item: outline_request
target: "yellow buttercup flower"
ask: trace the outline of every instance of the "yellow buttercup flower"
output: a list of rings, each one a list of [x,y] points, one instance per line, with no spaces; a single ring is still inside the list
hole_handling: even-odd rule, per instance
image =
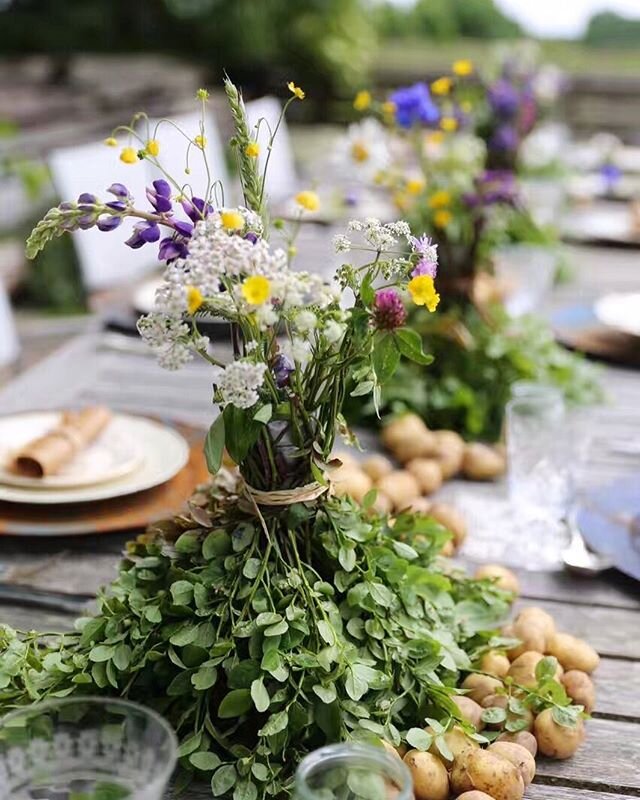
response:
[[[443,96],[448,94],[451,90],[453,82],[450,77],[441,77],[431,83],[431,88],[432,92],[436,95]]]
[[[305,190],[298,193],[295,197],[295,201],[299,206],[308,211],[317,211],[320,206],[319,198],[316,192],[309,190]]]
[[[160,150],[160,145],[158,141],[154,139],[149,139],[146,143],[145,149],[148,154],[154,157],[158,157]]]
[[[206,146],[207,144],[207,140],[205,136],[201,134],[199,134],[194,137],[194,142],[196,146],[203,150]]]
[[[104,144],[107,146],[111,147],[115,147],[119,144],[118,143],[117,139],[113,137],[109,137],[104,140]]]
[[[436,209],[444,208],[450,205],[451,201],[451,194],[446,190],[436,190],[430,197],[428,201],[429,208]]]
[[[446,116],[441,118],[440,122],[440,126],[443,131],[448,132],[452,132],[456,131],[458,127],[458,123],[457,119],[453,117]]]
[[[236,210],[222,210],[220,213],[220,218],[223,228],[230,231],[242,230],[245,226],[245,221],[243,216]]]
[[[428,275],[419,275],[411,279],[407,287],[414,303],[420,306],[426,306],[430,312],[435,311],[440,299],[439,295],[435,290],[434,279]]]
[[[205,299],[199,289],[193,286],[187,286],[186,296],[187,302],[187,308],[190,315],[194,315],[203,304]]]
[[[353,107],[358,111],[363,111],[370,107],[372,101],[372,97],[370,92],[366,90],[360,90],[356,95],[353,102]]]
[[[454,73],[460,77],[464,77],[468,76],[473,73],[474,68],[473,61],[466,59],[463,59],[454,61],[452,68]]]
[[[297,98],[301,100],[305,99],[305,92],[292,81],[290,81],[287,85],[290,92]]]
[[[351,153],[353,160],[359,163],[364,162],[368,160],[370,155],[369,150],[366,145],[359,141],[355,141],[351,147]]]
[[[425,181],[420,178],[407,179],[405,187],[407,193],[414,196],[420,194],[424,190],[425,186]]]
[[[453,218],[451,212],[445,209],[441,209],[436,211],[433,218],[434,225],[438,228],[446,228],[451,222]]]
[[[120,160],[124,163],[129,164],[133,164],[138,161],[138,157],[136,149],[132,147],[124,147],[120,154]]]
[[[257,275],[245,279],[241,288],[242,294],[245,300],[251,305],[258,306],[262,305],[269,299],[271,292],[271,283],[266,277]]]
[[[250,141],[245,148],[245,154],[252,158],[258,158],[260,151],[260,147],[258,143],[254,141]]]

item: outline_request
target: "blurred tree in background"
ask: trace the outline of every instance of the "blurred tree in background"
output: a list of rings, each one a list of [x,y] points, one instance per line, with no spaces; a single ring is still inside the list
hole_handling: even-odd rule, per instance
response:
[[[590,20],[584,39],[587,44],[598,46],[618,45],[636,47],[640,45],[640,20],[629,19],[612,12],[602,12],[594,15]]]

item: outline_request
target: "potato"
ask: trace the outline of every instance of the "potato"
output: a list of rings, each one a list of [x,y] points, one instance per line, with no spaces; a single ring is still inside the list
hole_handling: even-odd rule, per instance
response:
[[[459,795],[457,800],[493,800],[495,799],[483,792],[475,790],[472,790]]]
[[[494,650],[484,653],[481,659],[479,667],[480,670],[500,678],[505,677],[510,667],[510,662],[506,655]]]
[[[451,730],[447,731],[443,736],[453,755],[454,759],[463,753],[480,747],[479,743],[469,737],[460,726],[454,726]],[[430,752],[442,760],[446,765],[450,766],[453,760],[448,759],[440,753],[434,740],[430,748]],[[426,732],[433,733],[433,731],[428,727]]]
[[[512,631],[512,635],[516,638],[520,640],[520,644],[508,651],[509,658],[513,661],[525,652],[530,651],[535,651],[541,653],[546,652],[547,640],[544,627],[538,624],[534,621],[520,620],[518,617],[513,624]]]
[[[495,707],[506,709],[508,708],[508,698],[504,695],[489,695],[484,698],[481,705],[485,709]],[[525,719],[527,723],[526,730],[531,730],[533,726],[534,716],[532,712],[527,708],[525,715],[514,715],[508,711],[507,719]],[[502,723],[498,724],[487,724],[487,727],[495,729],[501,727]]]
[[[481,481],[492,480],[504,474],[506,467],[506,463],[505,458],[489,446],[479,443],[472,443],[465,446],[462,464],[462,472],[468,479]]]
[[[518,614],[516,622],[521,625],[532,624],[536,627],[542,629],[547,640],[556,634],[556,627],[555,622],[552,616],[541,608],[534,606],[530,606],[522,609]]]
[[[490,694],[495,694],[497,689],[502,688],[503,684],[501,680],[488,676],[475,673],[471,673],[465,679],[462,684],[462,688],[468,690],[467,695],[469,697],[477,703],[481,704],[483,699]]]
[[[547,647],[547,652],[556,657],[565,670],[578,670],[587,673],[593,672],[599,664],[599,656],[595,650],[583,640],[566,633],[556,633],[551,638]]]
[[[336,469],[348,466],[358,467],[359,463],[353,453],[354,452],[344,450],[333,453],[332,457],[340,460],[342,465]]]
[[[521,800],[525,790],[524,782],[517,768],[507,760],[486,750],[479,749],[467,752],[454,761],[451,776],[452,787],[456,793],[464,793],[475,789],[485,793],[496,800]]]
[[[512,571],[502,566],[494,564],[485,564],[476,569],[474,577],[477,579],[494,579],[496,585],[501,589],[512,593],[517,596],[520,590],[518,579]]]
[[[478,703],[469,697],[464,695],[458,695],[451,698],[456,705],[458,706],[462,719],[469,722],[479,731],[485,727],[481,717],[483,709]]]
[[[591,713],[595,706],[595,687],[590,677],[584,672],[577,670],[569,670],[562,676],[561,681],[565,688],[567,694],[576,704],[583,705],[587,713]]]
[[[397,511],[405,509],[411,501],[415,500],[420,494],[420,488],[414,476],[407,472],[398,470],[390,473],[382,477],[377,483],[377,488],[388,497],[391,502],[393,509]]]
[[[512,742],[520,745],[529,751],[534,758],[536,756],[538,748],[537,742],[535,736],[530,731],[524,730],[523,731],[513,732],[504,732],[498,737],[497,741]],[[532,716],[532,726],[533,724],[533,714]]]
[[[408,462],[404,467],[415,477],[419,484],[423,494],[431,494],[439,489],[443,481],[441,468],[436,460],[427,458],[415,458]]]
[[[495,742],[489,746],[488,751],[496,754],[512,763],[518,770],[524,782],[527,787],[534,779],[536,771],[536,762],[530,751],[517,743],[503,742]]]
[[[552,709],[544,709],[536,718],[534,725],[534,732],[540,752],[547,756],[558,759],[565,759],[571,757],[577,750],[584,740],[584,721],[580,718],[575,727],[562,726],[555,722],[552,715]]]
[[[394,468],[392,462],[384,456],[379,454],[375,454],[370,456],[362,462],[361,467],[364,472],[375,482],[385,475],[393,471]]]
[[[389,449],[395,457],[402,465],[415,458],[430,456],[433,451],[433,437],[430,431],[426,431],[422,433],[399,441]]]
[[[430,516],[450,531],[453,536],[454,544],[457,548],[463,543],[467,535],[467,526],[464,516],[456,509],[450,505],[443,503],[434,503],[430,510]]]
[[[416,800],[447,800],[449,793],[449,780],[447,771],[442,761],[431,753],[414,750],[409,750],[403,759],[410,771],[413,782],[414,793]]]
[[[401,441],[414,438],[430,432],[422,419],[417,414],[411,413],[406,413],[393,419],[383,427],[380,436],[383,444],[387,447],[392,448]]]
[[[384,749],[391,755],[395,757],[400,760],[403,760],[397,749],[389,742],[381,738],[381,743]]]
[[[332,484],[336,495],[341,496],[347,495],[353,498],[356,502],[361,503],[367,493],[373,486],[371,479],[358,467],[348,466],[344,466],[335,470],[332,474]]]
[[[508,674],[517,684],[529,688],[535,687],[538,681],[535,674],[536,666],[544,657],[543,653],[532,651],[526,651],[516,658],[511,665]],[[556,668],[555,679],[559,681],[562,675],[561,666],[558,664]]]
[[[409,510],[415,513],[424,514],[429,514],[431,509],[432,505],[431,501],[424,497],[418,497],[411,501],[408,507]]]
[[[433,431],[434,447],[435,445],[434,453],[435,459],[439,462],[444,479],[448,480],[461,471],[465,447],[464,441],[456,432],[445,430]]]

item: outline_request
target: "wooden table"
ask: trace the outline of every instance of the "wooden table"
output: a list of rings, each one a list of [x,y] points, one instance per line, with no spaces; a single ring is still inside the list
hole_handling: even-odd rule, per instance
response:
[[[601,652],[602,662],[596,677],[598,698],[593,720],[588,723],[587,741],[575,757],[562,763],[540,759],[538,776],[526,795],[535,800],[609,800],[640,797],[640,585],[614,572],[592,579],[579,579],[563,573],[521,573],[523,592],[519,604],[538,604],[553,614],[561,628],[585,638]],[[133,343],[107,337],[94,331],[71,340],[61,349],[0,391],[0,413],[100,400],[126,410],[177,418],[184,422],[204,426],[211,422],[208,369],[192,364],[180,376],[163,372]],[[119,554],[127,537],[127,533],[98,537],[28,540],[0,539],[0,567],[18,569],[27,584],[36,580],[28,571],[47,566],[44,588],[72,593],[69,606],[78,605],[114,576]],[[577,283],[560,291],[552,300],[551,306],[577,298],[588,300],[606,288],[622,290],[638,288],[636,254],[572,248],[571,254],[576,270]],[[640,436],[640,379],[637,373],[606,368],[604,377],[610,400],[604,424],[613,429]],[[69,629],[76,611],[47,610],[29,604],[28,598],[19,602],[3,599],[0,582],[0,620],[20,629]],[[635,465],[627,461],[602,457],[591,464],[595,481]],[[207,788],[188,792],[188,798],[208,798]]]

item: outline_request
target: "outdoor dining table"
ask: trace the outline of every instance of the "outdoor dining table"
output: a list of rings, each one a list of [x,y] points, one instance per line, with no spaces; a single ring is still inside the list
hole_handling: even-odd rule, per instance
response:
[[[601,654],[602,660],[596,675],[597,702],[592,721],[588,722],[586,744],[568,761],[539,760],[538,775],[526,795],[534,800],[599,800],[615,795],[619,799],[640,797],[640,585],[613,570],[591,578],[576,577],[564,572],[519,572],[522,590],[517,606],[537,604],[552,613],[560,627],[588,640]],[[191,362],[179,376],[161,370],[137,339],[107,332],[95,325],[10,382],[0,393],[0,414],[99,402],[121,410],[206,429],[212,420],[210,373],[206,367]],[[68,630],[79,612],[95,592],[114,577],[123,544],[136,532],[128,531],[116,534],[50,538],[1,537],[0,544],[0,621],[22,630]],[[608,397],[606,406],[599,411],[595,443],[587,470],[588,484],[597,485],[638,468],[640,458],[613,452],[606,445],[611,438],[640,439],[640,379],[637,372],[609,366],[603,368],[603,381]],[[555,292],[547,311],[576,298],[586,303],[604,291],[637,289],[636,255],[630,251],[612,251],[590,248],[573,248],[568,252],[575,269],[574,283]],[[27,585],[43,564],[53,568],[48,592],[30,593]],[[189,798],[208,798],[211,791],[205,786],[188,790]],[[22,576],[20,587],[2,581],[9,571]],[[499,492],[500,486],[482,487],[485,492]]]

